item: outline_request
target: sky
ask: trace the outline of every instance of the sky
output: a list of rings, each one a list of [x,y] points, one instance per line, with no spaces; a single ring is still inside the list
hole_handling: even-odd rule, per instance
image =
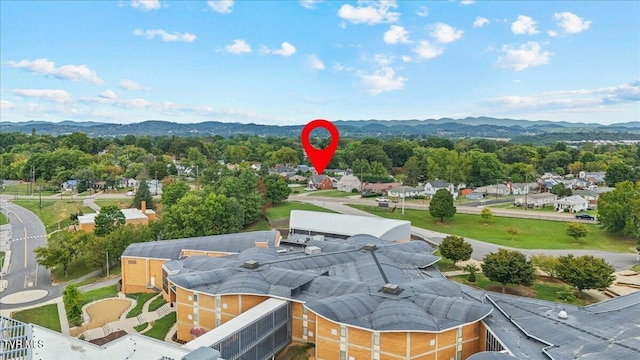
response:
[[[502,118],[600,123],[605,124],[640,120],[640,2],[636,1],[372,1],[153,1],[4,1],[0,1],[0,121],[96,121],[125,124],[150,120],[163,120],[182,123],[213,121],[283,125],[302,124],[314,119],[340,120],[457,118],[486,116]]]

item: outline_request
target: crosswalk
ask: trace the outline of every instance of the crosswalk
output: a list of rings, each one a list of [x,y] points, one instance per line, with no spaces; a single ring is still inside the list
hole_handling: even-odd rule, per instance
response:
[[[45,235],[33,235],[35,236],[31,236],[16,238],[15,238],[10,241],[21,241],[26,239],[28,240],[37,239],[41,239],[45,238],[46,240],[47,236]]]

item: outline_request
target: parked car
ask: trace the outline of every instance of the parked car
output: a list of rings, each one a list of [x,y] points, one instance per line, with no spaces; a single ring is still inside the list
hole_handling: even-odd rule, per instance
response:
[[[388,202],[389,200],[383,197],[378,197],[380,198],[376,198],[375,201],[378,202]]]
[[[127,191],[125,195],[128,196],[135,196],[135,192],[130,190],[131,191]]]
[[[578,214],[574,216],[576,219],[589,220],[595,220],[595,217],[591,215],[587,214]]]

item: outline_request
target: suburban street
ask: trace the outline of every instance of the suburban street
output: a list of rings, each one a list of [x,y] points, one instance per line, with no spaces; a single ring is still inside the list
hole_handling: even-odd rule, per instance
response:
[[[37,265],[34,251],[36,247],[46,245],[47,238],[44,225],[35,214],[21,207],[8,202],[9,196],[3,196],[0,200],[0,209],[9,219],[11,225],[12,235],[10,246],[11,253],[9,270],[7,274],[3,274],[3,279],[7,281],[7,289],[0,294],[0,300],[8,295],[24,291],[39,289],[47,291],[48,295],[44,298],[38,300],[43,301],[52,296],[52,292],[57,290],[52,284],[48,269]]]

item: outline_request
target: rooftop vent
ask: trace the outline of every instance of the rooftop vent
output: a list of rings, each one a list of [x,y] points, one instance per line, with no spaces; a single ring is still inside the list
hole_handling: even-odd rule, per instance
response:
[[[396,295],[400,293],[401,290],[399,286],[400,285],[388,283],[386,284],[385,284],[382,290],[383,290],[383,293]]]
[[[248,260],[244,262],[243,267],[249,269],[255,269],[259,267],[259,262],[255,260]]]
[[[377,249],[377,245],[375,244],[368,243],[370,244],[365,244],[364,248],[365,250],[372,251]]]
[[[568,315],[566,311],[565,310],[561,310],[558,314],[558,318],[564,320],[568,319]]]
[[[312,235],[312,240],[319,241],[324,241],[325,239],[324,235],[314,235],[313,237]]]
[[[316,246],[307,246],[305,249],[305,254],[310,255],[316,255],[321,253],[321,248],[320,248]]]

